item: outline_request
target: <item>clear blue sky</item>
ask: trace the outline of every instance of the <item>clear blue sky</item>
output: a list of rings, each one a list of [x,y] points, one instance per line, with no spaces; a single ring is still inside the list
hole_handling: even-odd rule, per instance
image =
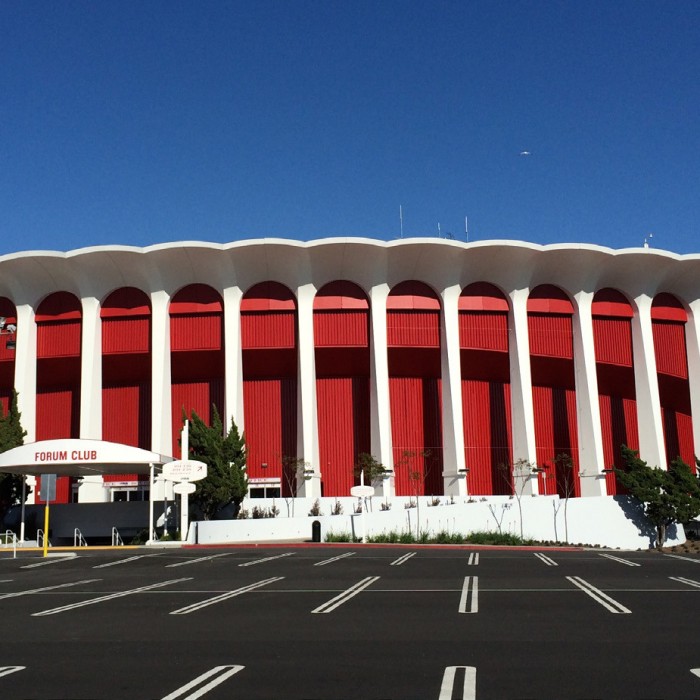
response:
[[[505,237],[541,243],[582,242],[621,247],[638,246],[653,231],[652,246],[682,253],[700,253],[700,3],[696,0],[456,1],[166,1],[0,0],[0,254],[21,250],[64,249],[106,244],[146,245],[177,240],[229,241],[264,236],[306,240],[329,236],[399,237],[399,205],[404,206],[404,236],[437,236],[437,228],[464,240],[464,217],[469,216],[470,241]]]

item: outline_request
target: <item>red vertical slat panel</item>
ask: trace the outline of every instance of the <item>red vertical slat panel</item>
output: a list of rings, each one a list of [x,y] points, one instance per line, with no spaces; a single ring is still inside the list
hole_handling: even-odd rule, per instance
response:
[[[196,314],[172,315],[170,323],[171,345],[171,351],[204,350],[219,350],[222,346],[222,335],[223,317],[221,313],[210,313],[206,314]]]
[[[216,378],[209,381],[183,382],[173,383],[171,389],[173,414],[172,419],[173,441],[173,456],[180,458],[181,454],[179,442],[182,427],[182,415],[183,407],[188,416],[194,411],[207,425],[211,425],[212,415],[212,404],[216,406],[220,416],[223,416],[223,380]]]
[[[495,312],[481,312],[470,311],[459,313],[460,348],[465,349],[478,349],[508,352],[508,339],[507,314]]]
[[[248,379],[243,382],[245,425],[245,436],[247,452],[248,475],[253,478],[268,477],[282,479],[282,492],[288,496],[293,488],[293,475],[284,476],[282,472],[283,459],[286,457],[294,459],[297,455],[296,436],[297,429],[296,410],[296,378],[270,378],[268,379]],[[264,463],[269,466],[264,470],[260,467]]]
[[[348,496],[355,481],[354,469],[359,453],[369,453],[369,411],[367,410],[369,398],[369,383],[366,377],[337,377],[317,379],[318,428],[319,432],[319,456],[325,496]]]
[[[412,311],[408,310],[387,310],[387,320],[388,346],[393,347],[439,347],[440,339],[440,332],[439,311],[421,310]]]
[[[314,315],[314,339],[316,347],[331,347],[335,346],[358,347],[366,347],[368,343],[368,322],[369,316],[367,311],[342,310],[322,311],[315,310]]]
[[[277,312],[245,312],[241,311],[241,338],[243,350],[259,348],[295,348],[295,337],[296,313],[283,311]]]
[[[537,465],[547,469],[539,476],[540,491],[544,494],[558,493],[562,496],[567,495],[563,479],[568,479],[571,495],[580,495],[580,485],[578,479],[578,458],[576,404],[575,391],[549,387],[533,386],[533,403],[535,422],[536,456]],[[554,458],[560,454],[567,454],[573,459],[574,467],[568,477],[565,468],[559,466],[555,469]]]
[[[602,363],[613,364],[625,366],[633,366],[631,324],[628,318],[611,318],[593,317],[593,323],[594,341],[596,361]]]
[[[573,358],[573,340],[571,316],[562,314],[546,314],[528,313],[528,319],[530,354],[535,355],[564,358]]]
[[[139,353],[149,352],[150,347],[150,319],[146,317],[136,318],[131,317],[127,318],[104,318],[102,322],[102,354]]]
[[[465,449],[465,460],[468,470],[468,489],[470,494],[479,495],[502,494],[510,493],[508,466],[511,462],[511,434],[510,385],[499,382],[493,382],[481,380],[462,380],[462,391]]]
[[[652,324],[657,372],[683,378],[688,379],[685,337],[685,325],[680,323],[657,321],[653,321]]]
[[[430,493],[435,494],[442,492],[442,444],[441,425],[440,380],[431,378],[401,377],[390,377],[389,381],[396,492],[398,496]],[[410,479],[410,472],[419,472],[420,478],[417,482]]]
[[[81,320],[69,320],[52,322],[44,321],[37,324],[37,358],[42,358],[79,356],[81,348]]]

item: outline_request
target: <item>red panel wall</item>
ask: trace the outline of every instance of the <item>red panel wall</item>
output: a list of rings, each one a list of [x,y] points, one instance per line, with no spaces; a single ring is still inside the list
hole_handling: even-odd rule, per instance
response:
[[[439,311],[427,311],[387,310],[387,321],[388,345],[396,347],[440,347],[440,320]]]
[[[462,393],[465,451],[465,459],[468,472],[468,492],[475,495],[506,494],[511,492],[507,467],[512,459],[511,414],[511,399],[509,383],[476,379],[462,379]]]
[[[171,351],[206,350],[219,350],[222,346],[222,332],[223,328],[222,313],[210,313],[206,314],[196,314],[172,315],[170,321]]]
[[[209,381],[173,382],[171,389],[172,405],[173,456],[180,458],[181,454],[179,442],[183,423],[182,418],[183,407],[189,417],[194,410],[206,424],[211,425],[212,413],[212,404],[216,406],[220,416],[224,415],[223,409],[224,399],[224,382],[222,378],[213,378]]]
[[[620,445],[625,445],[634,450],[639,450],[639,444],[636,401],[633,399],[601,394],[599,398],[603,441],[604,463],[605,468],[623,468],[624,464],[620,450]],[[607,494],[613,495],[626,493],[625,489],[617,480],[614,473],[608,473],[606,477]]]
[[[102,354],[141,353],[147,353],[150,349],[150,317],[131,318],[102,318]]]
[[[241,336],[243,349],[268,348],[295,348],[295,338],[296,316],[295,312],[282,311],[278,312],[247,312],[241,311]]]
[[[443,466],[441,420],[441,380],[436,378],[400,377],[390,377],[389,382],[396,494],[403,495],[422,494],[441,494],[443,490],[442,470]],[[412,481],[409,477],[410,472],[419,472],[422,478],[417,482]]]
[[[654,321],[652,323],[657,372],[683,378],[688,378],[685,338],[685,325],[681,323]]]
[[[531,355],[537,355],[562,358],[573,358],[573,340],[571,320],[570,315],[558,315],[528,314],[529,338]]]
[[[495,312],[463,312],[459,313],[460,335],[460,348],[479,349],[508,352],[508,337],[507,314]]]
[[[623,318],[616,318],[594,317],[593,322],[594,341],[596,361],[600,363],[605,363],[631,367],[633,364],[631,324],[629,319]]]
[[[42,322],[37,325],[37,357],[40,358],[79,356],[81,349],[81,320],[70,320],[68,321]]]
[[[544,473],[539,475],[539,483],[540,493],[547,494],[559,493],[560,496],[572,495],[580,496],[580,483],[578,477],[578,454],[576,398],[574,390],[544,386],[533,386],[533,403],[535,419],[536,460],[538,466],[546,468]],[[573,459],[574,467],[570,474],[560,465],[555,465],[554,458],[560,454],[567,454]],[[567,478],[569,483],[568,490],[565,483]]]
[[[368,327],[368,311],[356,311],[334,310],[332,311],[314,311],[314,339],[316,347],[331,347],[338,346],[367,347],[369,338]]]
[[[370,453],[369,379],[365,377],[335,377],[317,379],[317,392],[319,443],[319,457],[325,496],[347,496],[355,482],[354,467],[360,453]]]
[[[286,477],[282,474],[283,457],[296,458],[297,432],[297,383],[295,378],[277,378],[244,379],[243,388],[244,395],[245,437],[248,454],[248,475],[253,478],[268,477],[281,478],[283,494],[288,495],[293,488],[293,475]],[[267,470],[260,467],[264,462],[268,465]]]

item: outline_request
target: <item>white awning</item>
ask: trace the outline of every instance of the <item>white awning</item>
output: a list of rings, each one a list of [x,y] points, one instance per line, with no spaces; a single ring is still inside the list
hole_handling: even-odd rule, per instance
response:
[[[0,453],[0,472],[31,475],[54,474],[61,476],[81,476],[128,473],[144,474],[149,472],[150,465],[160,465],[172,461],[172,457],[160,455],[156,453],[126,445],[98,440],[64,439],[57,439],[30,443]]]

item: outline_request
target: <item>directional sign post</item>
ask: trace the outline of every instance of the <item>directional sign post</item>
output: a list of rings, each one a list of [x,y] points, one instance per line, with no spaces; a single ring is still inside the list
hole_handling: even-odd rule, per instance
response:
[[[351,488],[351,494],[353,497],[364,498],[373,496],[375,492],[373,486],[366,486],[364,483],[364,472],[360,471],[360,485]],[[361,518],[362,524],[362,542],[367,543],[367,536],[366,519],[365,515],[367,510],[366,503],[362,503],[362,510]]]
[[[43,551],[43,557],[48,557],[49,527],[49,502],[56,499],[56,474],[46,474],[42,476],[41,489],[41,495],[45,502]]]
[[[178,482],[174,487],[174,492],[181,495],[181,523],[180,527],[181,541],[186,540],[189,521],[188,499],[190,493],[194,493],[196,487],[191,483],[204,479],[207,475],[207,466],[204,462],[187,459],[189,452],[188,427],[189,421],[185,420],[181,436],[181,448],[183,459],[170,462],[163,465],[163,477],[167,480]]]

